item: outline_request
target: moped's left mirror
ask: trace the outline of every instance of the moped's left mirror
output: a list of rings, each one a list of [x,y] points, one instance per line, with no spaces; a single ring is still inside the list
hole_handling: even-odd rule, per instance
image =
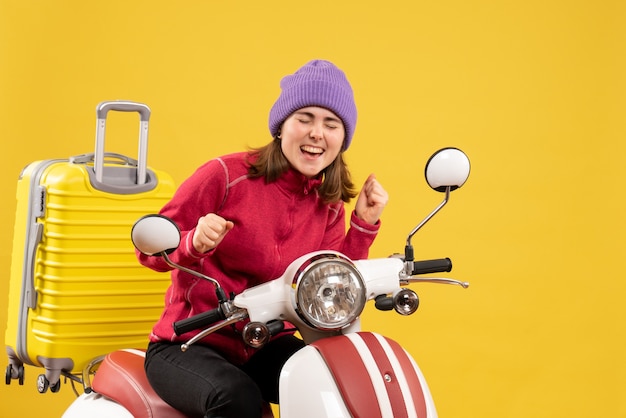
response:
[[[145,255],[153,255],[163,253],[170,253],[179,246],[181,237],[180,231],[177,225],[170,219],[164,216],[156,214],[151,214],[140,218],[134,225],[131,232],[131,238],[135,248]]]
[[[468,157],[462,150],[452,147],[448,147],[435,152],[428,161],[425,168],[425,176],[430,187],[439,192],[452,191],[462,186],[468,178],[470,173],[470,162]]]

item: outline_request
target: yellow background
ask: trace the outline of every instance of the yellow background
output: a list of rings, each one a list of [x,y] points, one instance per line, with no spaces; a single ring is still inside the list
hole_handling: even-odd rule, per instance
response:
[[[497,0],[385,1],[121,1],[48,1],[0,0],[0,137],[2,142],[0,231],[0,306],[6,306],[15,203],[15,184],[20,170],[31,161],[79,154],[93,150],[96,104],[102,100],[125,99],[145,102],[152,107],[149,164],[171,173],[179,183],[199,165],[213,156],[268,142],[267,114],[278,93],[278,79],[313,58],[330,59],[346,71],[354,87],[360,116],[355,138],[347,156],[357,183],[374,171],[392,196],[372,256],[385,256],[403,249],[406,234],[441,200],[423,182],[423,164],[433,151],[444,146],[459,146],[470,155],[473,170],[467,184],[452,195],[451,203],[413,239],[418,258],[450,256],[455,264],[452,276],[472,283],[469,289],[430,285],[417,286],[423,305],[413,317],[367,311],[365,326],[398,339],[414,356],[428,378],[441,417],[626,417],[626,372],[624,328],[626,204],[622,195],[625,180],[626,40],[626,3],[621,0],[534,0],[511,2]],[[58,416],[74,396],[66,384],[58,394],[38,394],[35,387],[36,369],[28,368],[26,387],[0,385],[0,416],[9,417]],[[135,155],[135,120],[119,116],[110,120],[107,150]],[[0,323],[5,324],[6,313],[0,310]]]

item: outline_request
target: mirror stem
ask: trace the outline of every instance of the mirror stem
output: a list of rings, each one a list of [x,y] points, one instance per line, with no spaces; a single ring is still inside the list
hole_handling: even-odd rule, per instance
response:
[[[405,249],[405,262],[413,262],[414,260],[413,248],[411,244],[411,239],[415,233],[419,230],[438,212],[446,205],[449,200],[451,186],[446,186],[444,200],[423,220],[411,231],[407,238]]]
[[[218,281],[210,277],[200,273],[177,264],[172,261],[169,257],[166,252],[161,252],[160,254],[164,260],[169,266],[174,268],[190,274],[196,277],[207,280],[215,286],[217,298],[220,303],[228,301],[228,299],[224,291],[221,287]]]

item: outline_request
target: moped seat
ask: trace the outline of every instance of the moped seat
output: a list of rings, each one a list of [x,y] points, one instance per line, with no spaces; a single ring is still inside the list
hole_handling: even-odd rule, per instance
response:
[[[125,407],[136,418],[188,418],[183,413],[173,408],[159,397],[149,383],[144,368],[145,352],[141,350],[130,349],[115,351],[105,356],[94,377],[92,384],[94,391],[115,401]],[[274,418],[270,405],[266,403],[263,407],[263,418]]]
[[[157,418],[161,417],[176,418],[187,418],[184,414],[170,406],[157,395],[149,383],[144,368],[145,351],[137,350],[119,350],[107,354],[94,376],[92,387],[96,392],[117,402],[126,408],[136,418]]]

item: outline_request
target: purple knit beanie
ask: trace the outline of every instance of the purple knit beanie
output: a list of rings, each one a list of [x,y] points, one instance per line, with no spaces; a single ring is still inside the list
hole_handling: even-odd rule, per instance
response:
[[[296,110],[309,106],[317,106],[325,108],[336,114],[343,122],[345,129],[345,138],[343,147],[344,151],[349,147],[356,127],[357,112],[352,89],[343,71],[330,62],[322,60],[314,60],[307,63],[293,74],[285,76],[280,82],[281,94],[271,109],[269,116],[269,128],[273,138],[278,134],[281,124]]]

